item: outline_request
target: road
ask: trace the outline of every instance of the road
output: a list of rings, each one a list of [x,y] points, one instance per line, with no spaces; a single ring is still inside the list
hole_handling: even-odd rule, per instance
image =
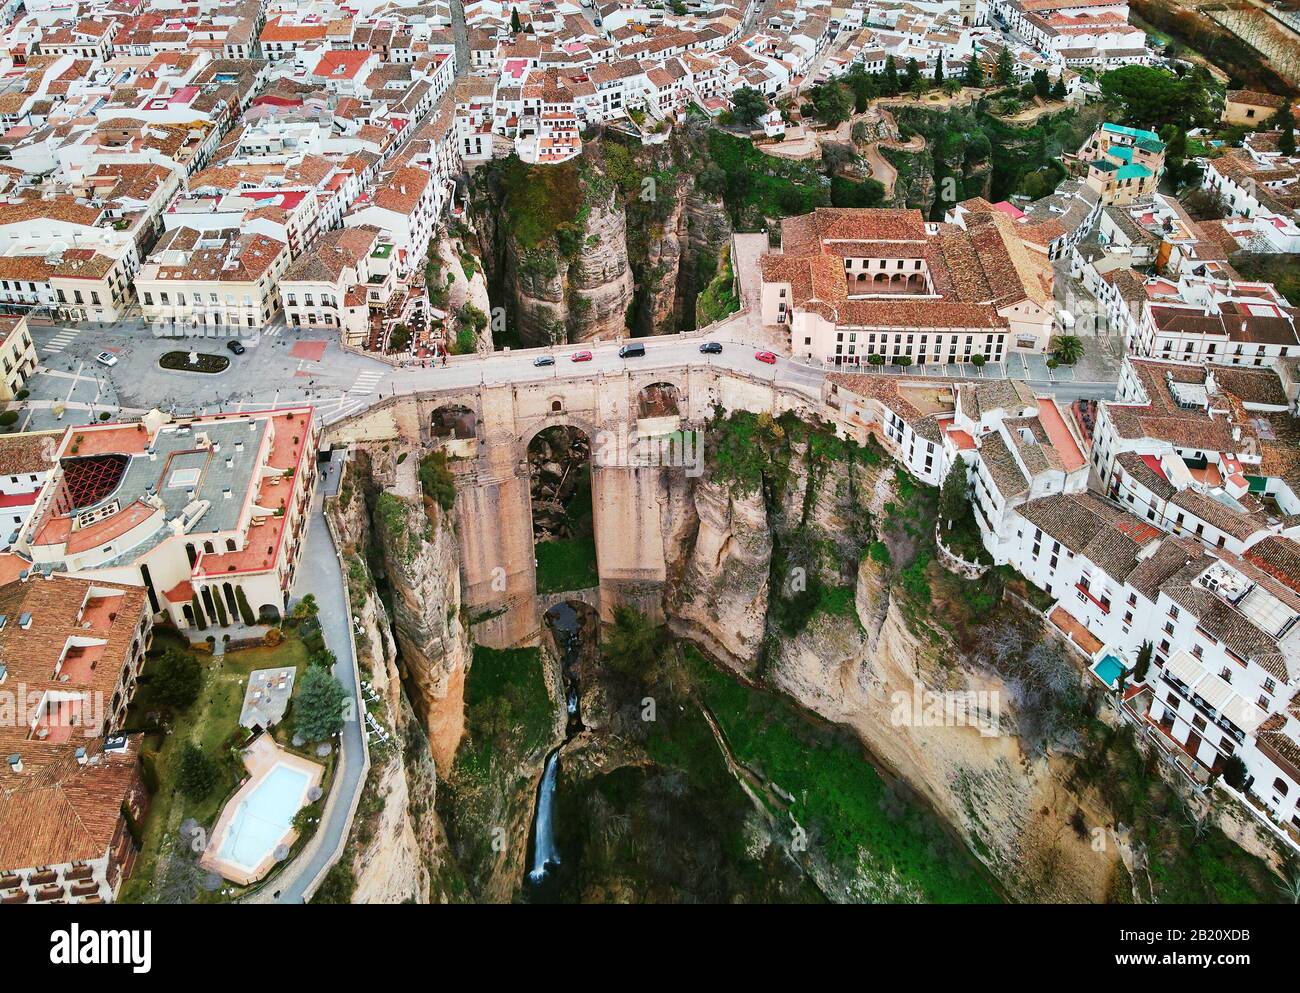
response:
[[[647,349],[644,357],[622,359],[617,354],[620,342],[601,342],[453,357],[446,366],[399,370],[384,362],[341,349],[335,341],[322,340],[320,331],[281,330],[241,356],[230,356],[231,367],[222,374],[208,375],[161,370],[157,361],[164,352],[180,349],[222,350],[216,341],[155,339],[139,329],[123,328],[110,332],[80,333],[59,328],[32,328],[41,364],[28,385],[31,395],[23,409],[19,427],[29,431],[89,423],[103,415],[131,417],[155,406],[175,413],[228,412],[280,404],[312,404],[327,424],[361,412],[382,397],[506,382],[534,383],[639,369],[671,368],[697,364],[732,370],[818,394],[827,369],[779,356],[774,366],[756,361],[755,352],[772,341],[750,311],[737,313],[703,336],[669,335],[637,340]],[[1001,378],[1008,374],[1028,381],[1035,389],[1065,397],[1107,398],[1113,395],[1115,381],[1094,375],[1089,382],[1072,382],[1076,372],[1063,368],[1050,372],[1040,357],[1012,357],[1010,365],[884,368],[879,372],[909,377],[938,376]],[[723,344],[722,355],[701,355],[698,347],[706,340]],[[105,349],[118,359],[113,367],[99,366],[94,356]],[[533,361],[542,353],[555,359],[554,366],[536,366]],[[574,362],[572,356],[579,351],[591,352],[591,361]]]
[[[309,528],[293,591],[295,602],[310,593],[315,596],[319,609],[319,619],[327,648],[338,658],[333,671],[351,698],[358,679],[350,629],[351,611],[337,553],[323,513],[323,498],[336,493],[341,463],[332,462],[322,469],[315,496]],[[345,722],[339,741],[340,762],[321,825],[300,854],[252,902],[302,903],[308,886],[330,862],[349,829],[352,803],[363,785],[365,757],[362,702],[357,700],[350,719]]]

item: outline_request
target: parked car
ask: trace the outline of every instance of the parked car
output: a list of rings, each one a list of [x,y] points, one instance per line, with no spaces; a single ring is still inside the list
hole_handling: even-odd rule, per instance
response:
[[[722,344],[718,342],[704,342],[699,347],[699,352],[706,354],[721,354],[723,350]]]
[[[242,355],[246,353],[246,348],[242,343],[237,340],[232,340],[227,343],[227,347],[229,351],[236,355]]]
[[[100,364],[109,367],[115,366],[118,362],[117,356],[108,351],[103,351],[97,355],[95,361]]]
[[[777,361],[777,357],[773,352],[761,350],[755,353],[755,358],[762,363],[775,365]]]
[[[645,345],[638,343],[631,343],[620,346],[619,353],[620,358],[637,357],[645,356]]]
[[[539,355],[534,358],[533,363],[534,367],[552,366],[555,364],[555,360],[553,356],[549,355]]]
[[[591,351],[585,350],[574,352],[571,358],[573,362],[584,362],[591,361],[593,357]]]

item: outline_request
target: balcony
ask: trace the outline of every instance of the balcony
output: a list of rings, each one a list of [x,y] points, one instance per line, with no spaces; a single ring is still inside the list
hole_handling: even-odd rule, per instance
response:
[[[1176,692],[1180,698],[1186,701],[1213,725],[1227,733],[1239,743],[1244,742],[1245,733],[1225,718],[1198,696],[1188,692],[1187,688],[1162,669],[1161,674],[1162,681]]]

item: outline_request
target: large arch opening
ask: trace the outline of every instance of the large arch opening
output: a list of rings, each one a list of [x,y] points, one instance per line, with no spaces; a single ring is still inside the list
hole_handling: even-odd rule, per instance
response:
[[[595,587],[599,584],[596,561],[591,472],[591,439],[583,429],[567,425],[557,425],[542,429],[529,442],[527,453],[530,477],[530,493],[538,593],[545,594]]]
[[[444,449],[450,457],[472,457],[475,453],[477,445],[477,416],[474,411],[464,405],[454,404],[447,404],[434,409],[430,417],[430,431],[434,444]]]
[[[679,388],[673,384],[665,382],[658,382],[643,387],[638,394],[638,416],[643,419],[670,416],[676,417],[681,415],[680,404],[681,398]]]

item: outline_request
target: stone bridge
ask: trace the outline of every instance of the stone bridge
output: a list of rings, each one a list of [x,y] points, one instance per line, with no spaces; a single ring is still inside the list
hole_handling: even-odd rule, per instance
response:
[[[536,643],[544,610],[563,599],[580,599],[595,606],[606,621],[619,604],[634,605],[656,619],[662,618],[664,590],[673,553],[695,524],[690,489],[695,469],[646,458],[630,445],[635,438],[667,440],[674,431],[703,425],[716,407],[782,414],[790,409],[804,416],[820,412],[819,398],[798,387],[715,366],[687,365],[595,373],[587,377],[430,390],[392,397],[328,428],[330,443],[388,441],[447,448],[457,483],[456,517],[461,557],[463,598],[473,620],[475,640],[494,648]],[[541,430],[562,424],[585,431],[591,443],[592,497],[599,589],[575,594],[537,596],[528,445]]]

